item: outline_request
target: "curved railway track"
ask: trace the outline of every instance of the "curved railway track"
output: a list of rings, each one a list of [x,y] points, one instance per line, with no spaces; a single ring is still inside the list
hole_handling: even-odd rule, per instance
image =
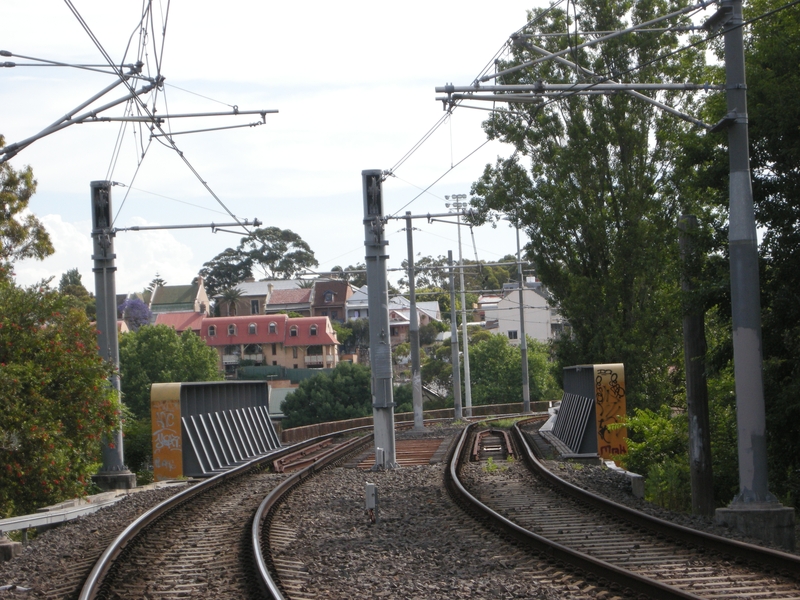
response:
[[[800,598],[800,557],[691,530],[612,503],[561,480],[551,473],[539,462],[519,427],[514,426],[514,441],[530,471],[516,464],[499,474],[485,474],[485,462],[466,462],[469,436],[474,434],[466,429],[449,469],[452,487],[471,511],[491,520],[530,548],[596,577],[652,598]],[[497,442],[486,436],[487,446]],[[486,455],[479,450],[478,459]]]
[[[254,562],[248,526],[265,496],[284,481],[311,470],[332,459],[332,454],[315,463],[314,457],[307,454],[303,459],[312,465],[294,474],[272,472],[269,464],[288,457],[288,464],[298,462],[287,456],[296,452],[301,444],[259,458],[237,468],[206,480],[178,494],[147,512],[125,529],[105,551],[86,581],[79,597],[83,600],[98,598],[231,598],[260,597],[262,593]],[[364,444],[370,440],[370,435],[352,439],[337,434],[325,437],[335,440],[330,446],[319,448],[318,452],[330,452],[330,447],[350,447],[357,442]]]

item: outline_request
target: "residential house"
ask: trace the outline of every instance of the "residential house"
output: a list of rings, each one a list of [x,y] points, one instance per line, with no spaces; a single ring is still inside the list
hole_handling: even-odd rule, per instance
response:
[[[337,279],[317,279],[314,283],[314,289],[311,308],[313,316],[325,316],[329,317],[331,321],[342,322],[347,318],[346,310],[347,302],[353,294],[353,288],[348,282]]]
[[[338,341],[329,319],[325,317],[301,317],[291,318],[284,314],[269,315],[251,315],[204,318],[200,334],[207,344],[218,351],[221,365],[228,374],[234,372],[241,361],[247,360],[256,365],[270,365],[288,368],[334,368],[338,362]]]
[[[192,312],[210,315],[210,302],[206,292],[202,277],[198,277],[192,284],[188,285],[157,286],[151,295],[149,307],[154,316],[162,313],[179,312]]]
[[[550,305],[548,295],[541,283],[530,278],[525,283],[523,291],[523,297],[525,332],[528,337],[545,342],[557,335],[563,326],[563,320],[557,310]],[[492,329],[494,333],[507,336],[510,342],[514,345],[520,344],[520,321],[519,290],[516,283],[505,284],[502,297],[493,308],[489,302],[482,307],[485,313],[487,329]]]
[[[346,310],[347,320],[350,320],[369,317],[368,303],[367,286],[365,285],[359,288],[354,288],[352,294],[346,302]]]
[[[250,279],[235,286],[242,294],[233,310],[225,303],[220,304],[219,315],[224,316],[237,316],[281,313],[281,311],[290,312],[296,312],[305,316],[311,316],[312,288],[301,288],[302,280],[285,280],[255,281]],[[222,294],[216,294],[215,300],[219,305]]]
[[[411,309],[409,300],[401,296],[390,299],[388,308],[389,312],[390,338],[390,343],[392,347],[408,341],[409,339],[410,318]],[[435,301],[429,301],[427,302],[416,302],[417,316],[417,320],[420,327],[426,326],[433,321],[441,321],[441,316],[439,304]]]

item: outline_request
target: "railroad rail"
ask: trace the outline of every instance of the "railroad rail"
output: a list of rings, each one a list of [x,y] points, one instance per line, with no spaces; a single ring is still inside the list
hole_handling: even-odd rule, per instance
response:
[[[299,471],[293,475],[271,472],[268,465],[307,446],[325,440],[315,439],[261,457],[198,483],[151,509],[131,524],[107,547],[87,578],[79,595],[80,599],[157,596],[163,598],[195,596],[209,598],[245,597],[259,594],[257,577],[253,573],[247,526],[265,495],[283,481],[303,472]],[[322,437],[349,444],[356,440],[367,443],[371,438],[362,431],[349,431],[344,437],[341,432]]]
[[[707,598],[711,597],[800,598],[800,557],[722,538],[685,528],[618,505],[563,481],[544,467],[534,454],[527,439],[517,424],[513,429],[515,443],[531,472],[487,482],[480,469],[466,464],[468,439],[474,435],[474,425],[465,431],[449,467],[449,485],[469,507],[470,511],[492,521],[534,552],[542,553],[579,571],[651,598]]]

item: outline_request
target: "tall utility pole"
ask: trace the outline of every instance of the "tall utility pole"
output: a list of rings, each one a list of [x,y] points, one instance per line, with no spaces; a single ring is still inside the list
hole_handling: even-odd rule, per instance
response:
[[[96,311],[99,352],[102,359],[111,362],[116,368],[110,382],[119,399],[120,395],[119,360],[115,276],[114,232],[112,228],[111,181],[94,181],[90,183],[91,194],[93,253],[95,281]],[[102,468],[92,479],[103,490],[136,488],[136,476],[124,465],[123,441],[121,426],[102,442]]]
[[[524,278],[522,268],[519,223],[515,223],[517,251],[517,260],[519,283],[519,310],[520,314],[521,356],[522,383],[523,405],[523,413],[527,414],[531,412],[529,372],[527,342],[525,328],[524,293]]]
[[[740,491],[728,508],[717,510],[716,518],[763,539],[765,535],[785,547],[794,546],[794,510],[781,505],[768,489],[766,425],[763,389],[762,348],[757,240],[751,182],[748,141],[748,126],[741,0],[723,0],[718,11],[706,25],[709,29],[721,26],[725,29],[724,38],[728,115],[713,129],[720,130],[727,126],[729,150],[729,240],[735,387],[736,394]]]
[[[362,175],[366,262],[370,335],[370,361],[372,380],[372,398],[376,463],[372,470],[398,467],[396,460],[390,331],[388,307],[388,289],[386,263],[388,242],[385,238],[385,229],[382,190],[382,170],[363,170]]]
[[[411,355],[412,402],[414,415],[414,429],[418,431],[424,430],[422,387],[420,365],[420,352],[419,323],[417,313],[415,289],[415,278],[413,244],[413,232],[411,211],[406,211],[406,224],[408,255],[408,271],[410,302],[410,313],[409,336]]]
[[[468,204],[463,201],[467,198],[466,194],[454,194],[445,198],[453,199],[452,203],[445,205],[456,209],[458,232],[459,270],[461,293],[462,331],[463,339],[464,375],[466,417],[472,417],[472,404],[468,333],[466,314],[466,304],[463,260],[462,253],[460,221],[461,212]]]
[[[454,399],[454,419],[459,420],[463,417],[462,410],[461,385],[460,376],[460,357],[457,326],[457,314],[452,251],[448,249],[449,282],[450,290],[451,312],[451,353],[452,375]]]

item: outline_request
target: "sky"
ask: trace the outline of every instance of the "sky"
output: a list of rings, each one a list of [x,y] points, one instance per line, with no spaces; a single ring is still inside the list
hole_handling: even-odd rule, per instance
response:
[[[174,136],[174,140],[199,179],[175,151],[150,138],[149,132],[129,123],[85,123],[71,126],[34,142],[10,161],[14,168],[31,165],[39,185],[29,207],[49,231],[57,252],[44,261],[25,260],[14,265],[18,285],[31,285],[78,267],[87,288],[93,289],[89,183],[96,180],[113,180],[112,202],[116,228],[232,222],[229,213],[298,233],[312,247],[322,271],[364,262],[361,170],[393,168],[444,114],[434,88],[449,83],[468,85],[498,55],[510,35],[525,24],[528,11],[546,0],[452,3],[409,0],[404,3],[236,0],[223,4],[204,0],[153,0],[155,38],[166,83],[155,101],[159,114],[275,109],[262,126]],[[131,39],[126,61],[136,54],[142,0],[0,0],[0,48],[16,55],[1,60],[21,63],[16,68],[0,68],[0,130],[7,144],[26,139],[75,109],[113,81],[113,75],[66,67],[23,66],[24,56],[72,64],[103,64],[105,59],[70,9],[71,3],[109,57],[119,63]],[[384,210],[391,215],[444,213],[447,195],[467,194],[487,164],[513,152],[507,145],[487,141],[480,125],[488,112],[460,108],[384,182]],[[117,293],[141,291],[158,273],[168,284],[189,284],[206,261],[240,242],[241,234],[194,229],[117,233]],[[515,233],[506,225],[474,228],[474,246],[467,228],[462,228],[463,256],[492,262],[516,251]],[[458,227],[419,219],[414,222],[414,254],[437,256],[458,252]],[[245,124],[260,120],[258,114],[171,120],[172,132]],[[390,220],[387,226],[390,268],[398,268],[407,254],[404,222]],[[155,74],[157,55],[150,39],[144,72]],[[91,106],[98,106],[125,95],[121,85]],[[102,113],[122,117],[124,104]],[[201,179],[216,193],[220,203],[202,186]],[[169,6],[166,29],[161,21]],[[402,275],[391,271],[390,282]]]

